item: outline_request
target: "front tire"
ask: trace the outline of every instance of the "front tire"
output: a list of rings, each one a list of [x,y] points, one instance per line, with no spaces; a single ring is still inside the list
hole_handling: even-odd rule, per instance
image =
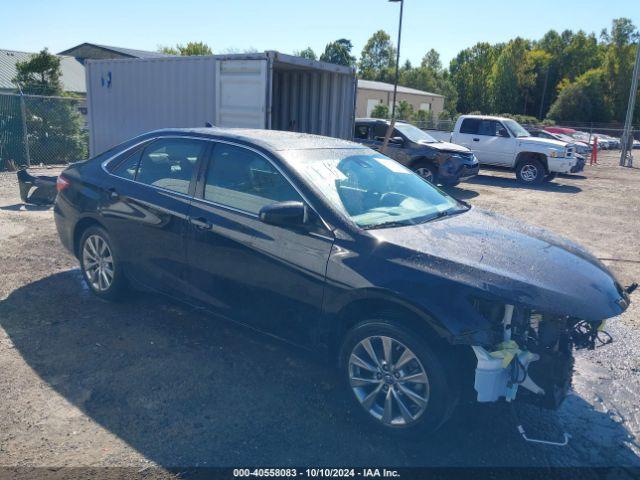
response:
[[[404,435],[424,434],[435,431],[449,418],[458,399],[446,380],[445,370],[434,351],[423,338],[402,326],[382,320],[371,319],[360,323],[347,334],[341,350],[340,365],[349,395],[354,403],[354,409],[371,425],[386,432]]]
[[[438,177],[437,170],[435,166],[429,163],[421,161],[412,166],[412,170],[422,178],[433,185],[437,185],[438,181]]]
[[[534,158],[526,159],[519,162],[516,168],[516,176],[518,181],[525,184],[534,185],[541,184],[547,173],[545,167],[540,161]]]
[[[126,285],[126,280],[111,240],[107,232],[102,228],[95,226],[84,231],[80,241],[79,258],[84,280],[91,291],[99,297],[113,302],[123,297]]]

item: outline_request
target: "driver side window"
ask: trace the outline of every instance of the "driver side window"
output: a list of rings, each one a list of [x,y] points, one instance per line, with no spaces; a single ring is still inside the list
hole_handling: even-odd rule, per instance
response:
[[[303,201],[301,197],[285,177],[266,159],[261,155],[251,150],[237,146],[220,143],[215,146],[207,173],[204,194],[204,199],[226,206],[254,214],[258,214],[262,207],[273,203],[285,201]]]

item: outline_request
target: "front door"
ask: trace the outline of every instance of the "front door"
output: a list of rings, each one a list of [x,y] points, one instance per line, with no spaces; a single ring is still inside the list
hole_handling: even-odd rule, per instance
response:
[[[191,223],[187,246],[190,281],[195,297],[227,316],[259,329],[300,344],[311,343],[320,316],[327,261],[333,244],[333,237],[319,225],[302,230],[292,230],[266,224],[260,221],[258,214],[263,206],[282,201],[304,201],[300,195],[288,180],[265,155],[248,147],[220,142],[215,145],[208,167],[203,174],[190,214]]]

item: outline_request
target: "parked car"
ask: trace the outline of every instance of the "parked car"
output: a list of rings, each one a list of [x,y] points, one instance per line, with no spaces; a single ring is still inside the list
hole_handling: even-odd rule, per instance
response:
[[[396,122],[385,152],[386,155],[406,166],[431,183],[452,186],[477,175],[479,170],[479,164],[473,153],[467,148],[450,143],[437,140],[422,130],[405,122]],[[379,150],[382,146],[390,121],[372,118],[358,118],[355,123],[354,140],[375,150]]]
[[[553,180],[558,173],[576,173],[584,169],[584,161],[576,158],[574,147],[563,142],[547,139],[532,137],[527,130],[514,120],[501,117],[473,115],[462,115],[457,120],[451,135],[451,142],[464,146],[472,150],[481,164],[485,164],[510,168],[514,170],[518,181],[528,184],[535,184]]]
[[[573,146],[578,154],[583,156],[590,155],[592,151],[591,147],[586,143],[577,140],[567,135],[559,133],[552,133],[544,130],[532,129],[528,131],[533,137],[544,138],[551,140],[557,140]]]
[[[387,431],[420,432],[436,429],[450,416],[456,403],[470,394],[478,401],[521,400],[556,407],[571,384],[572,345],[589,340],[606,318],[617,316],[628,307],[629,296],[603,264],[577,245],[549,233],[454,200],[391,158],[356,143],[312,135],[262,130],[170,129],[146,133],[94,158],[71,165],[58,176],[54,217],[62,244],[78,258],[85,283],[97,297],[113,301],[140,288],[159,292],[319,352],[341,370],[346,389],[361,415]]]

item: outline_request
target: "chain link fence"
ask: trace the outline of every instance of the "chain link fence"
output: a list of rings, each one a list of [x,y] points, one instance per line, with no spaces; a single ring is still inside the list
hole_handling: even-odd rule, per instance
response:
[[[64,164],[88,158],[88,132],[86,122],[86,111],[85,100],[81,98],[4,93],[0,93],[0,170],[12,170],[23,166]]]

